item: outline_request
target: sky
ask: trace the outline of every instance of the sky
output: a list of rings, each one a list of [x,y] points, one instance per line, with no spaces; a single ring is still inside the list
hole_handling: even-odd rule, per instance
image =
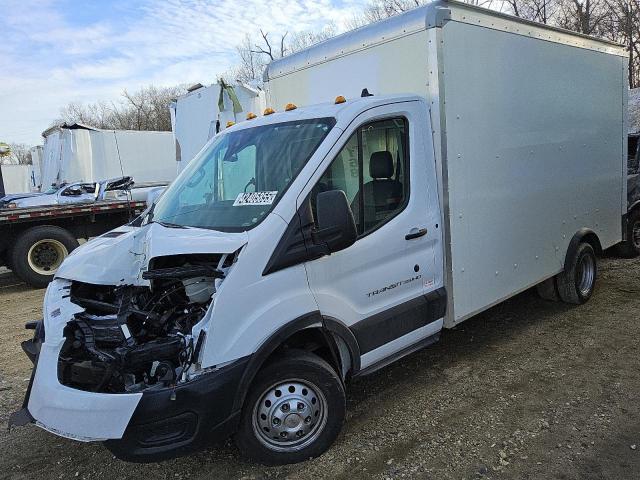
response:
[[[209,84],[238,61],[234,50],[246,33],[257,35],[260,28],[274,35],[290,32],[320,29],[331,22],[340,30],[362,7],[364,0],[53,0],[0,0],[0,141],[11,143],[42,144],[41,134],[59,115],[60,108],[72,101],[88,103],[117,100],[124,88],[134,91],[145,85],[167,86],[198,83]]]

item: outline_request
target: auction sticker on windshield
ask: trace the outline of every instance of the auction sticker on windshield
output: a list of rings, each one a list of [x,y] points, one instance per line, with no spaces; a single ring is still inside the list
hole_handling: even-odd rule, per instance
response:
[[[262,191],[260,192],[250,192],[240,193],[237,197],[232,206],[259,205],[270,205],[273,203],[278,192],[276,191]]]

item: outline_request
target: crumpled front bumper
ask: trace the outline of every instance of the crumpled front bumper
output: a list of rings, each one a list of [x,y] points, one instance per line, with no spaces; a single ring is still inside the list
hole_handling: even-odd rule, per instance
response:
[[[50,432],[64,437],[80,441],[98,441],[121,438],[143,394],[108,394],[88,392],[67,387],[59,383],[57,373],[58,357],[63,341],[56,344],[42,343],[43,338],[38,338],[42,329],[36,328],[34,339],[23,343],[23,350],[34,363],[34,368],[22,409],[12,415],[9,422],[10,426],[19,426],[30,421]]]
[[[105,441],[105,445],[120,459],[137,462],[151,462],[173,457],[193,451],[209,443],[226,439],[237,427],[240,412],[233,408],[239,385],[249,359],[245,357],[175,387],[154,390],[133,394],[108,394],[88,392],[67,387],[58,383],[57,362],[62,343],[51,345],[43,341],[44,328],[40,322],[34,339],[23,343],[23,349],[35,365],[22,409],[11,416],[9,425],[18,426],[33,423],[54,434],[79,441]]]

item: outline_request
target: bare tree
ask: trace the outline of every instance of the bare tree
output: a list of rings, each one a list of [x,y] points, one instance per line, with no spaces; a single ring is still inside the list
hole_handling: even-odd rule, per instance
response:
[[[626,46],[629,53],[629,67],[628,74],[630,87],[635,88],[640,87],[640,0],[606,0],[606,4],[610,14],[608,29],[610,39],[622,43]]]
[[[60,119],[56,120],[55,124],[66,123],[83,123],[97,128],[110,129],[171,131],[170,113],[168,107],[173,99],[185,92],[185,88],[181,86],[171,87],[162,87],[148,86],[132,93],[124,89],[121,101],[109,104],[101,102],[87,104],[71,103],[60,110]]]
[[[32,158],[29,146],[23,143],[10,143],[9,146],[11,152],[8,157],[2,157],[2,163],[7,164],[29,165],[32,164]]]
[[[262,73],[266,65],[266,61],[263,55],[254,51],[254,44],[250,36],[246,34],[241,44],[236,47],[240,62],[238,66],[229,73],[222,76],[232,78],[243,83],[253,83],[261,80]]]
[[[305,31],[297,32],[291,35],[287,32],[277,36],[275,41],[270,35],[271,34],[260,29],[260,40],[255,43],[250,35],[246,35],[242,43],[236,47],[240,61],[238,66],[222,77],[226,78],[230,77],[243,83],[255,84],[260,85],[262,81],[262,75],[267,64],[272,61],[305,48],[335,35],[336,31],[335,25],[329,24],[320,31]]]

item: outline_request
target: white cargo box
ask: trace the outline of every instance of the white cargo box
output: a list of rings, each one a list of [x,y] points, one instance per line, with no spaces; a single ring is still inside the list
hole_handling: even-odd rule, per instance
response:
[[[447,323],[448,327],[560,272],[573,234],[585,227],[596,232],[604,249],[621,241],[622,217],[626,210],[626,82],[627,54],[622,46],[461,3],[437,1],[388,20],[334,38],[271,64],[267,72],[267,105],[279,105],[290,102],[301,106],[331,101],[338,95],[357,98],[365,87],[372,95],[410,93],[427,98],[439,175],[445,239],[449,299]]]
[[[232,100],[221,84],[217,83],[208,86],[196,85],[187,93],[177,98],[170,106],[178,167],[179,172],[188,163],[217,132],[226,128],[227,122],[237,123],[245,120],[248,113],[252,112],[258,114],[264,110],[264,92],[241,84],[231,86],[239,104],[234,107]],[[223,109],[219,108],[221,94]]]
[[[124,176],[131,176],[137,184],[160,182],[169,183],[176,177],[175,149],[171,132],[111,130],[98,129],[78,124],[46,130],[43,134],[45,141],[43,154],[41,179],[44,190],[54,183],[66,182],[70,183],[82,181],[89,182]]]

